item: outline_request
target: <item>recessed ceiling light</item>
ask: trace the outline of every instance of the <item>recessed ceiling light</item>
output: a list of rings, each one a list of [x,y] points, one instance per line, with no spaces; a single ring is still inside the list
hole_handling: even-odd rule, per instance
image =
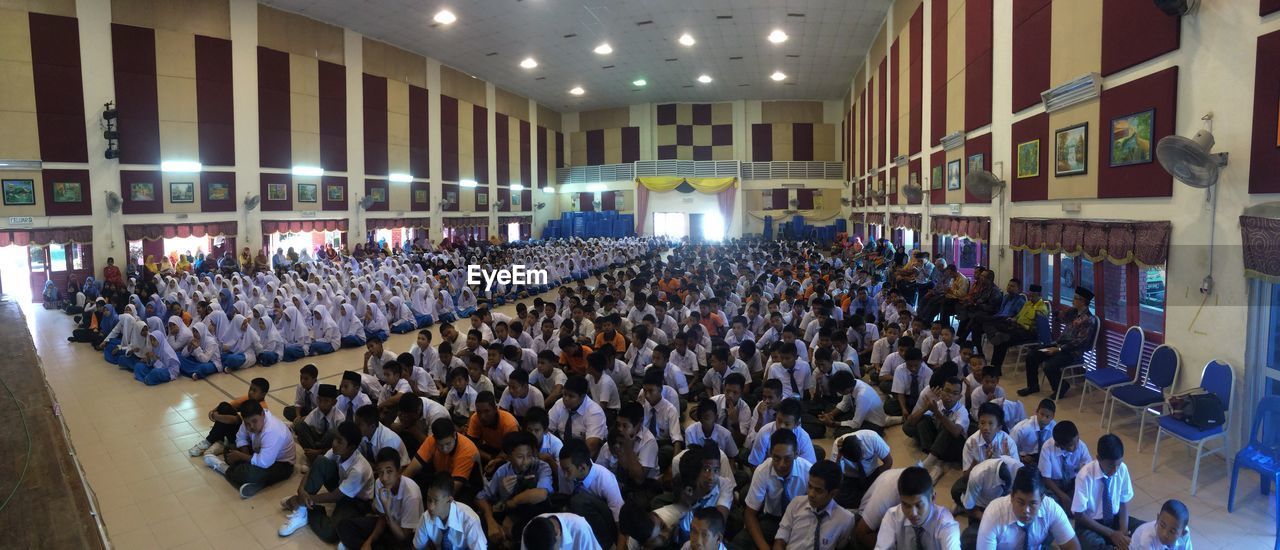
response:
[[[435,22],[446,25],[450,24],[456,21],[456,17],[451,11],[447,10],[442,10],[433,16],[433,19]]]
[[[632,82],[633,86],[640,87],[646,86],[647,85],[647,81],[645,79],[641,78],[634,81]]]
[[[779,29],[775,29],[767,37],[769,41],[776,44],[784,42],[788,40],[789,36],[783,31]]]
[[[573,88],[569,91],[570,94],[575,95],[582,95],[584,94],[584,90],[582,87],[578,86]]]
[[[775,81],[781,81],[786,79],[788,76],[780,71],[776,71],[769,77]]]
[[[607,43],[602,43],[593,50],[596,54],[605,55],[612,53],[613,51],[612,47]]]
[[[530,57],[525,59],[520,62],[520,67],[527,69],[537,68],[538,64],[536,60]]]
[[[697,81],[704,84],[712,82],[713,78],[708,75],[704,74],[702,75],[698,76]]]
[[[679,43],[685,46],[691,46],[695,44],[696,40],[692,36],[687,33],[681,35],[678,39]]]

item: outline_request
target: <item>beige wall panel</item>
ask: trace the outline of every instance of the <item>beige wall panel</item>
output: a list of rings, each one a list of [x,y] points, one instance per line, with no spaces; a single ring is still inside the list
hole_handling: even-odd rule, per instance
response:
[[[692,108],[691,104],[684,103],[682,104],[678,104],[676,108],[677,120],[677,124],[685,125],[689,125],[693,124]]]
[[[825,124],[815,124],[813,127],[813,139],[814,159],[820,161],[835,161],[839,159],[836,149],[835,141],[836,129],[835,125]]]
[[[723,146],[712,146],[712,160],[735,160],[735,154],[734,156],[733,146],[729,145],[727,146],[721,145]]]
[[[161,187],[164,198],[164,213],[201,213],[202,194],[199,179],[192,174],[168,174],[162,173]],[[170,183],[193,183],[194,201],[189,203],[175,203],[171,201]],[[164,140],[164,123],[161,125],[161,136]],[[168,143],[164,144],[167,153]]]
[[[112,0],[111,5],[113,22],[129,25],[173,31],[184,34],[198,34],[217,38],[230,39],[230,12],[227,0]]]
[[[855,74],[853,80],[853,85],[851,93],[851,103],[855,101],[857,97],[859,97],[864,86],[865,73],[865,66],[861,63],[859,63],[857,72]]]
[[[963,130],[964,126],[964,96],[963,92],[965,84],[965,76],[963,72],[948,81],[947,88],[948,92],[947,97],[946,130],[948,134],[954,132]],[[938,135],[938,140],[942,137]]]
[[[604,164],[614,164],[621,163],[622,155],[622,149],[621,128],[612,128],[604,130]]]
[[[30,64],[32,61],[29,20],[27,12],[8,9],[0,9],[0,60],[22,62]]]
[[[155,29],[156,71],[157,76],[172,76],[192,79],[196,78],[195,63],[195,40],[192,34],[169,30]]]
[[[34,12],[52,15],[57,15],[71,17],[76,17],[76,11],[75,0],[0,0],[0,10],[11,10],[23,12]]]
[[[961,161],[961,188],[957,190],[946,190],[946,201],[948,204],[965,203],[964,182],[966,171],[965,161],[966,157],[964,147],[960,147],[946,152],[946,159],[947,163],[957,159]],[[943,188],[946,189],[947,168],[944,163],[943,172],[944,179]]]
[[[673,145],[677,143],[676,132],[676,125],[660,125],[656,127],[656,144],[661,145]]]
[[[712,105],[712,124],[733,124],[732,103],[725,103],[717,103]]]
[[[411,193],[411,183],[406,183],[388,182],[388,205],[390,211],[410,210],[412,202]]]
[[[409,148],[407,144],[388,144],[388,168],[391,173],[410,173]],[[402,185],[391,181],[389,185]]]
[[[409,84],[394,80],[387,80],[387,108],[388,112],[402,114],[407,116],[409,113]]]
[[[474,128],[474,105],[462,100],[458,101],[458,123],[459,129],[468,131],[468,136]]]
[[[402,145],[407,147],[409,144],[409,133],[410,119],[408,115],[396,113],[387,113],[388,125],[388,145]]]
[[[869,47],[868,57],[871,61],[870,65],[873,74],[876,74],[880,62],[886,55],[887,48],[886,33],[886,28],[882,22],[876,35]]]
[[[528,99],[500,88],[495,88],[495,104],[496,112],[504,114],[523,120],[528,121],[529,117]]]
[[[424,57],[395,47],[388,44],[364,37],[362,47],[364,63],[362,72],[421,87],[426,87],[426,62]]]
[[[461,71],[442,65],[440,71],[441,93],[480,106],[486,106],[486,85],[484,81],[473,77]]]
[[[954,11],[948,22],[947,35],[947,74],[949,81],[965,69],[965,14],[963,10]]]
[[[910,18],[914,12],[923,2],[923,0],[898,0],[893,2],[890,9],[893,14],[894,28],[892,33],[896,34],[908,27]]]
[[[0,60],[0,110],[35,113],[36,105],[34,94],[34,84],[33,67],[30,62]]]
[[[291,127],[295,132],[302,132],[319,134],[319,112],[318,97],[296,93],[290,93]]]
[[[591,130],[626,127],[630,126],[630,111],[628,107],[622,107],[618,108],[579,112],[579,131],[583,132]]]
[[[761,105],[761,115],[763,123],[821,123],[823,119],[823,106],[821,102],[809,101],[763,101]]]
[[[259,21],[258,25],[259,45],[303,56],[344,65],[344,36],[342,28],[324,23],[302,16],[278,10],[259,4]]]
[[[318,97],[318,64],[315,59],[291,53],[289,57],[290,67],[290,92]]]
[[[460,157],[465,156],[469,158],[474,158],[475,149],[474,144],[474,131],[470,129],[459,129],[459,140],[458,149]],[[460,159],[459,164],[464,164]]]
[[[872,73],[871,81],[868,84],[868,128],[867,132],[868,140],[868,145],[867,154],[870,161],[868,168],[874,166],[878,166],[883,163],[883,159],[877,159],[878,149],[878,145],[880,138],[877,126],[879,108],[881,108],[878,95],[878,69]]]
[[[545,127],[557,132],[563,131],[561,114],[543,105],[537,105],[537,115],[538,125]],[[551,148],[554,149],[554,141],[551,141]],[[555,139],[553,134],[552,139]]]
[[[192,78],[182,78],[167,76],[156,76],[158,99],[158,120],[163,121],[198,122],[197,109],[196,80]],[[298,128],[295,122],[294,127]]]
[[[459,153],[459,180],[473,179],[475,175],[474,164],[474,156],[469,152],[465,154]],[[471,151],[469,147],[467,151]]]
[[[32,179],[34,185],[35,205],[4,205],[0,202],[0,215],[7,216],[45,216],[42,172],[38,171],[27,172],[23,171],[3,172],[3,179]],[[5,151],[4,147],[9,137],[8,132],[0,133],[0,151]],[[0,112],[0,122],[4,121],[6,113]],[[29,158],[33,159],[39,157],[16,157],[20,158]],[[34,123],[34,114],[32,118]]]
[[[899,204],[907,204],[906,198],[903,194],[903,189],[910,180],[910,176],[909,172],[910,166],[897,167],[893,173],[897,179],[896,181],[897,185],[897,194]]]
[[[570,141],[569,145],[570,153],[569,164],[574,166],[585,165],[587,160],[586,147],[586,139],[585,132],[574,132],[569,135]]]
[[[0,110],[0,127],[5,130],[0,132],[0,158],[32,160],[40,159],[39,136],[36,112],[21,112]],[[8,178],[10,174],[6,172],[4,177]]]
[[[1050,86],[1056,86],[1086,73],[1101,71],[1101,44],[1102,8],[1103,0],[1071,0],[1051,3],[1051,21]]]
[[[794,151],[793,126],[790,124],[772,124],[772,157],[774,161],[791,161],[794,157]]]
[[[159,125],[159,135],[161,142],[162,156],[163,160],[199,160],[198,137],[198,127],[195,122],[171,121],[160,120]]]
[[[319,134],[315,133],[298,131],[295,129],[291,134],[291,145],[292,163],[295,165],[320,166],[319,145]],[[297,128],[295,120],[295,128]]]
[[[693,144],[701,146],[704,145],[710,145],[712,142],[712,127],[707,125],[698,125],[692,127],[693,133]]]
[[[1049,138],[1042,142],[1042,147],[1049,146],[1049,154],[1047,166],[1048,174],[1048,200],[1058,199],[1097,198],[1100,145],[1105,139],[1105,133],[1101,130],[1099,122],[1099,103],[1095,101],[1074,106],[1065,110],[1049,114]],[[1088,122],[1087,143],[1088,152],[1086,174],[1060,177],[1055,176],[1055,134],[1057,130],[1081,123]]]

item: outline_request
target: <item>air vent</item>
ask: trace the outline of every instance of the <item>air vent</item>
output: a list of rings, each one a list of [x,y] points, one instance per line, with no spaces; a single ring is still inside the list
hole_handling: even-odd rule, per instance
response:
[[[744,58],[741,56],[732,56],[728,59],[731,60],[741,60]]]
[[[498,55],[498,52],[490,52],[486,54],[485,53],[486,57],[490,56],[494,56]]]
[[[787,17],[800,18],[804,18],[806,14],[802,13],[789,13],[788,12]]]
[[[608,66],[603,66],[600,68],[605,69],[610,69],[615,68],[615,65],[606,65]]]
[[[643,90],[640,88],[633,88],[631,91],[635,92],[639,92]]]
[[[800,55],[796,54],[786,54],[786,57],[795,59],[800,57]]]
[[[653,20],[643,20],[645,21],[640,21],[635,24],[638,26],[640,26],[653,24]]]
[[[534,80],[539,81],[544,80],[547,78],[545,77],[538,77]]]
[[[681,87],[684,88],[692,88],[695,86],[691,85],[685,85]]]
[[[571,34],[567,34],[563,35],[563,38],[567,39],[569,38],[573,38],[579,36],[575,33],[569,33]]]
[[[737,85],[740,87],[748,87],[751,85],[747,83],[742,83]]]
[[[673,62],[678,61],[678,58],[668,58],[664,60],[667,62]]]
[[[730,15],[717,15],[716,18],[718,20],[732,20],[734,16]]]

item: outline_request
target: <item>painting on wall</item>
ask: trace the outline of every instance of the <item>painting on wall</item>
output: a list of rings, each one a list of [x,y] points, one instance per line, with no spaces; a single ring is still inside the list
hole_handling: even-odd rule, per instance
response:
[[[477,208],[487,208],[488,204],[488,192],[476,192],[476,204]]]
[[[134,183],[130,184],[130,201],[155,201],[155,183]]]
[[[427,191],[420,189],[414,191],[414,203],[427,203]]]
[[[170,203],[194,203],[194,183],[190,182],[170,182]]]
[[[985,170],[985,156],[981,153],[968,156],[967,173],[971,174]]]
[[[340,185],[331,185],[333,184],[327,186],[326,191],[327,195],[327,199],[331,201],[341,201],[343,198],[343,187]]]
[[[35,205],[34,179],[14,179],[12,180],[3,180],[3,201],[5,206],[18,205]]]
[[[82,192],[81,183],[77,182],[55,182],[53,185],[53,201],[56,203],[77,203],[82,202]]]
[[[513,208],[521,206],[522,192],[517,191],[511,193],[510,197],[511,197],[510,203]]]
[[[1036,139],[1031,141],[1020,143],[1017,148],[1017,179],[1039,177],[1040,140]]]
[[[959,190],[961,187],[961,161],[957,159],[948,162],[947,167],[947,190]]]
[[[371,189],[370,196],[375,203],[381,203],[386,202],[387,198],[386,193],[386,189],[381,187],[376,187]]]
[[[1060,129],[1055,132],[1055,176],[1061,177],[1066,176],[1081,175],[1087,173],[1088,145],[1088,122]]]
[[[944,182],[943,169],[943,165],[933,166],[929,189],[934,190],[939,190],[943,189]]]
[[[1115,167],[1151,163],[1153,158],[1152,154],[1154,122],[1154,109],[1115,118],[1110,123],[1111,142],[1110,147],[1111,154],[1110,161],[1110,166]]]
[[[268,184],[267,193],[267,200],[276,201],[282,201],[287,199],[287,191],[286,184],[273,183]]]
[[[456,206],[458,203],[457,191],[445,191],[445,201],[450,205]]]
[[[307,184],[299,184],[298,195],[298,202],[308,202],[312,203],[317,202],[318,190],[317,184]]]
[[[207,196],[207,200],[215,201],[228,200],[230,191],[228,183],[217,182],[213,182],[208,184]]]

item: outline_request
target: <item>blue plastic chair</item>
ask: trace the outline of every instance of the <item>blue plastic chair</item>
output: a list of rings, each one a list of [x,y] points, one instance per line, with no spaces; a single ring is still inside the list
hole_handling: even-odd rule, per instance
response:
[[[1220,453],[1225,457],[1225,450],[1227,446],[1225,427],[1229,423],[1225,418],[1222,425],[1202,430],[1183,421],[1169,416],[1160,418],[1151,471],[1155,471],[1158,461],[1161,438],[1166,434],[1190,446],[1195,447],[1196,456],[1191,483],[1191,495],[1196,495],[1198,481],[1198,471],[1202,457]],[[1234,373],[1232,367],[1227,363],[1214,360],[1207,364],[1202,374],[1200,388],[1203,392],[1216,394],[1221,401],[1228,420],[1233,392]],[[1205,451],[1205,442],[1220,437],[1223,443],[1219,447]]]
[[[1131,326],[1126,331],[1117,361],[1110,367],[1104,368],[1100,367],[1086,372],[1084,376],[1084,382],[1077,412],[1082,412],[1085,399],[1090,388],[1105,392],[1102,411],[1106,411],[1108,402],[1111,397],[1109,389],[1125,382],[1133,383],[1138,380],[1141,357],[1141,353],[1145,343],[1145,334],[1139,326]],[[1100,425],[1104,416],[1100,415]],[[1131,377],[1129,371],[1134,373]]]
[[[1134,383],[1111,388],[1110,410],[1107,418],[1106,431],[1110,433],[1116,405],[1123,406],[1137,413],[1140,421],[1138,443],[1141,451],[1147,413],[1153,408],[1159,408],[1158,416],[1162,416],[1167,409],[1167,397],[1177,379],[1180,366],[1180,356],[1174,348],[1166,344],[1156,348],[1151,356],[1145,373]]]
[[[1228,500],[1228,513],[1233,512],[1239,472],[1241,468],[1247,468],[1260,473],[1260,492],[1267,495],[1273,483],[1280,487],[1280,396],[1265,396],[1256,408],[1248,444],[1237,453],[1233,464],[1231,483]],[[1280,550],[1280,513],[1276,519],[1277,534],[1276,549]],[[1280,510],[1280,491],[1276,491],[1276,506]]]

